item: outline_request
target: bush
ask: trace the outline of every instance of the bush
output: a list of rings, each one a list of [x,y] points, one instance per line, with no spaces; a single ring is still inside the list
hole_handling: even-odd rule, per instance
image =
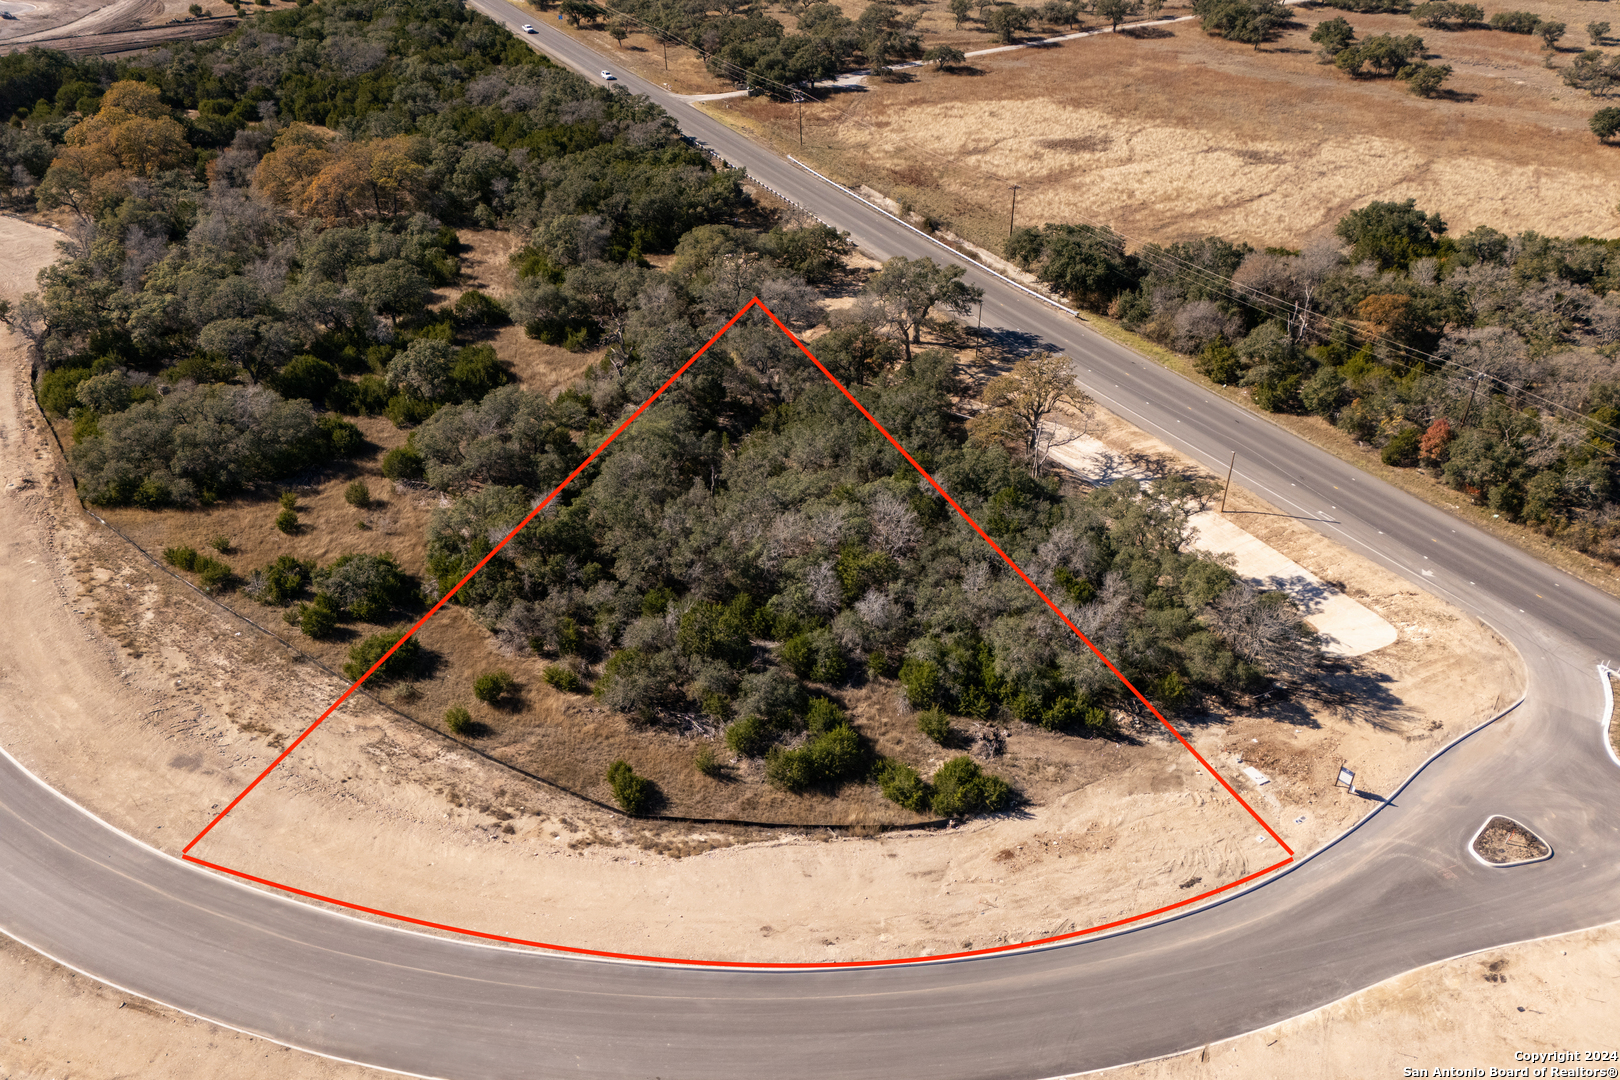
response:
[[[393,480],[420,480],[424,474],[424,463],[422,457],[409,446],[393,448],[384,456],[381,467],[384,477]]]
[[[420,664],[422,650],[415,638],[405,639],[406,629],[372,635],[350,649],[350,661],[343,666],[344,674],[352,680],[358,680],[398,642],[399,647],[374,673],[375,678],[384,681],[405,677]]]
[[[583,689],[583,683],[575,672],[568,668],[556,665],[549,665],[543,670],[542,677],[544,682],[561,691],[568,693],[580,693]]]
[[[361,480],[355,480],[348,485],[345,490],[345,500],[349,505],[362,509],[368,508],[371,504],[371,498],[368,486]]]
[[[1418,428],[1410,427],[1403,429],[1391,438],[1380,451],[1380,459],[1384,465],[1399,467],[1410,467],[1417,464],[1422,436]]]
[[[889,676],[893,670],[893,666],[887,654],[880,651],[873,651],[868,654],[866,663],[869,675],[875,678],[881,678]]]
[[[649,779],[636,775],[629,763],[621,759],[614,762],[607,771],[607,779],[615,799],[626,814],[637,816],[651,809],[657,794],[656,786]]]
[[[332,600],[334,609],[344,616],[375,623],[383,621],[392,609],[407,602],[413,589],[413,580],[401,570],[391,553],[385,552],[379,555],[363,554],[344,554],[327,567],[313,573],[313,583]]]
[[[315,403],[323,402],[329,391],[341,381],[341,374],[335,366],[312,355],[301,355],[294,358],[278,373],[266,382],[286,399],[302,399]]]
[[[894,759],[885,759],[878,765],[877,778],[882,794],[891,801],[913,812],[923,812],[928,805],[931,794],[929,787],[914,769]]]
[[[842,726],[847,726],[848,722],[845,712],[829,699],[822,697],[817,697],[811,700],[805,716],[808,731],[813,735],[818,735]]]
[[[464,706],[453,706],[444,712],[444,721],[446,728],[451,734],[459,736],[468,736],[472,731],[474,726],[471,714]]]
[[[210,538],[208,542],[210,547],[222,554],[227,554],[231,551],[232,543],[230,538],[222,534],[218,534]]]
[[[79,384],[92,376],[91,368],[64,368],[45,372],[38,381],[36,395],[41,407],[46,413],[64,418],[78,404],[77,391]]]
[[[338,624],[339,616],[329,598],[323,595],[317,595],[312,603],[301,605],[300,610],[299,625],[302,632],[311,639],[322,639],[330,636]]]
[[[284,491],[279,497],[278,503],[283,509],[292,510],[296,510],[297,500],[297,494],[291,491]]]
[[[815,785],[832,785],[854,776],[862,770],[865,758],[858,734],[847,725],[841,725],[811,738],[805,745],[795,750],[771,749],[767,755],[766,776],[769,782],[790,792],[798,792]]]
[[[332,413],[321,415],[317,420],[317,425],[329,446],[332,454],[339,457],[349,457],[364,446],[365,438],[357,426]]]
[[[299,528],[299,518],[297,512],[291,509],[282,509],[278,514],[275,520],[275,525],[277,529],[285,534],[291,535],[296,534]]]
[[[198,575],[200,587],[206,592],[213,593],[228,588],[233,578],[233,573],[227,564],[209,557],[199,557],[193,568]]]
[[[1011,805],[1013,793],[1009,785],[999,777],[984,772],[972,758],[963,755],[946,762],[935,774],[930,805],[933,813],[941,817],[962,818],[976,813],[993,812]]]
[[[166,548],[163,553],[163,559],[171,565],[187,571],[193,571],[200,556],[196,550],[188,546]]]
[[[478,290],[473,289],[465,292],[457,299],[453,306],[453,311],[457,321],[466,326],[490,326],[503,325],[510,322],[510,316],[505,306],[497,300]]]
[[[512,692],[516,685],[512,676],[504,669],[481,674],[475,678],[473,685],[474,696],[480,701],[493,706],[501,704],[504,698]]]
[[[725,741],[728,748],[745,757],[756,758],[763,756],[774,743],[778,733],[776,727],[759,715],[749,715],[731,724],[725,731]]]
[[[909,702],[913,708],[925,709],[934,705],[941,692],[938,666],[931,662],[924,662],[909,658],[901,664],[899,677]]]
[[[315,564],[311,562],[302,562],[289,555],[284,555],[250,575],[248,587],[245,591],[256,601],[269,605],[283,606],[289,603],[310,583]]]
[[[776,655],[798,678],[830,684],[843,683],[847,669],[847,664],[841,648],[828,630],[820,629],[794,635],[780,645]]]
[[[712,778],[719,778],[724,775],[725,768],[711,744],[704,744],[697,752],[694,758],[694,767],[700,774]]]
[[[942,709],[935,707],[917,713],[917,726],[919,731],[935,743],[943,747],[950,745],[952,738],[952,728],[948,717]]]

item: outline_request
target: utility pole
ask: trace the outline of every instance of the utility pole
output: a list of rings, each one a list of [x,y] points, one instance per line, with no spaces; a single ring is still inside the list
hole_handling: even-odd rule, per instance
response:
[[[1236,450],[1233,450],[1229,466],[1229,470],[1219,512],[1224,515],[1228,493],[1229,495],[1235,463]]]
[[[803,135],[803,105],[805,97],[803,93],[795,91],[795,97],[798,108],[798,127],[799,145],[802,150],[804,144]]]
[[[1020,185],[1013,184],[1009,186],[1012,193],[1012,199],[1011,208],[1009,216],[1009,236],[1010,238],[1014,230],[1014,226],[1016,210],[1016,192],[1020,189]]]
[[[975,332],[975,363],[978,362],[980,355],[980,346],[982,342],[982,330],[983,298],[981,297],[979,301],[978,319]]]
[[[668,72],[667,45],[667,36],[661,31],[660,38],[663,55],[664,70]]]
[[[1458,425],[1459,429],[1465,427],[1478,386],[1484,377],[1481,373],[1473,380],[1470,391],[1470,395],[1462,418]]]

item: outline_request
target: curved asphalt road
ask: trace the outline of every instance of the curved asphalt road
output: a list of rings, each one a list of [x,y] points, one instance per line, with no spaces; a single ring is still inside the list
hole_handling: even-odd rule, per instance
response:
[[[1354,469],[1091,333],[1072,319],[987,278],[985,320],[1037,335],[1075,358],[1083,380],[1111,408],[1214,467],[1238,449],[1242,482],[1335,537],[1486,619],[1521,650],[1531,675],[1526,704],[1434,761],[1379,814],[1328,851],[1264,886],[1187,916],[1128,933],[1049,950],[911,967],[810,972],[711,971],[587,961],[421,936],[295,903],[186,866],[105,827],[0,757],[0,929],[100,979],[234,1027],[319,1052],[403,1071],[469,1080],[559,1074],[601,1077],[1040,1077],[1183,1050],[1294,1015],[1408,969],[1452,955],[1620,918],[1620,773],[1603,753],[1596,660],[1620,654],[1620,603]],[[874,255],[944,253],[659,92],[656,96],[692,132],[775,188],[850,231]],[[1548,862],[1511,870],[1487,869],[1465,854],[1472,831],[1491,813],[1507,812],[1541,831],[1558,853]],[[541,38],[547,51],[591,75],[609,62],[554,31]],[[536,17],[491,0],[473,5],[512,26]],[[634,91],[657,89],[624,76]]]

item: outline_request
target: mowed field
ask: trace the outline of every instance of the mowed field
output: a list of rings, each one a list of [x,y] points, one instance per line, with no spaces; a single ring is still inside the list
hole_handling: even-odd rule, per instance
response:
[[[1215,233],[1261,245],[1296,246],[1327,231],[1344,212],[1375,199],[1415,198],[1424,209],[1440,212],[1457,235],[1477,225],[1562,235],[1620,236],[1620,147],[1602,145],[1586,128],[1591,113],[1610,103],[1564,86],[1559,72],[1587,45],[1586,23],[1620,16],[1608,2],[1526,0],[1522,7],[1570,27],[1548,68],[1539,38],[1487,30],[1449,32],[1421,27],[1409,16],[1353,14],[1313,5],[1297,6],[1295,26],[1261,49],[1206,36],[1194,20],[1145,29],[1137,36],[1103,34],[1046,46],[972,58],[973,75],[917,70],[909,83],[873,83],[806,107],[802,153],[792,107],[758,98],[709,104],[714,114],[742,122],[848,183],[868,183],[974,241],[996,248],[1008,230],[1010,184],[1018,183],[1017,221],[1108,223],[1135,241],[1170,241]],[[1318,22],[1343,14],[1362,38],[1382,33],[1422,36],[1432,63],[1450,64],[1455,72],[1441,98],[1419,100],[1393,79],[1354,80],[1319,60],[1308,35]]]

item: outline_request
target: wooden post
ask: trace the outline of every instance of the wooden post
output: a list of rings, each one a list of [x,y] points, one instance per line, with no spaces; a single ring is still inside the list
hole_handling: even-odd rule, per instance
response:
[[[1234,449],[1229,466],[1229,471],[1223,495],[1219,512],[1224,514],[1228,495],[1230,490],[1235,463],[1236,452]]]

